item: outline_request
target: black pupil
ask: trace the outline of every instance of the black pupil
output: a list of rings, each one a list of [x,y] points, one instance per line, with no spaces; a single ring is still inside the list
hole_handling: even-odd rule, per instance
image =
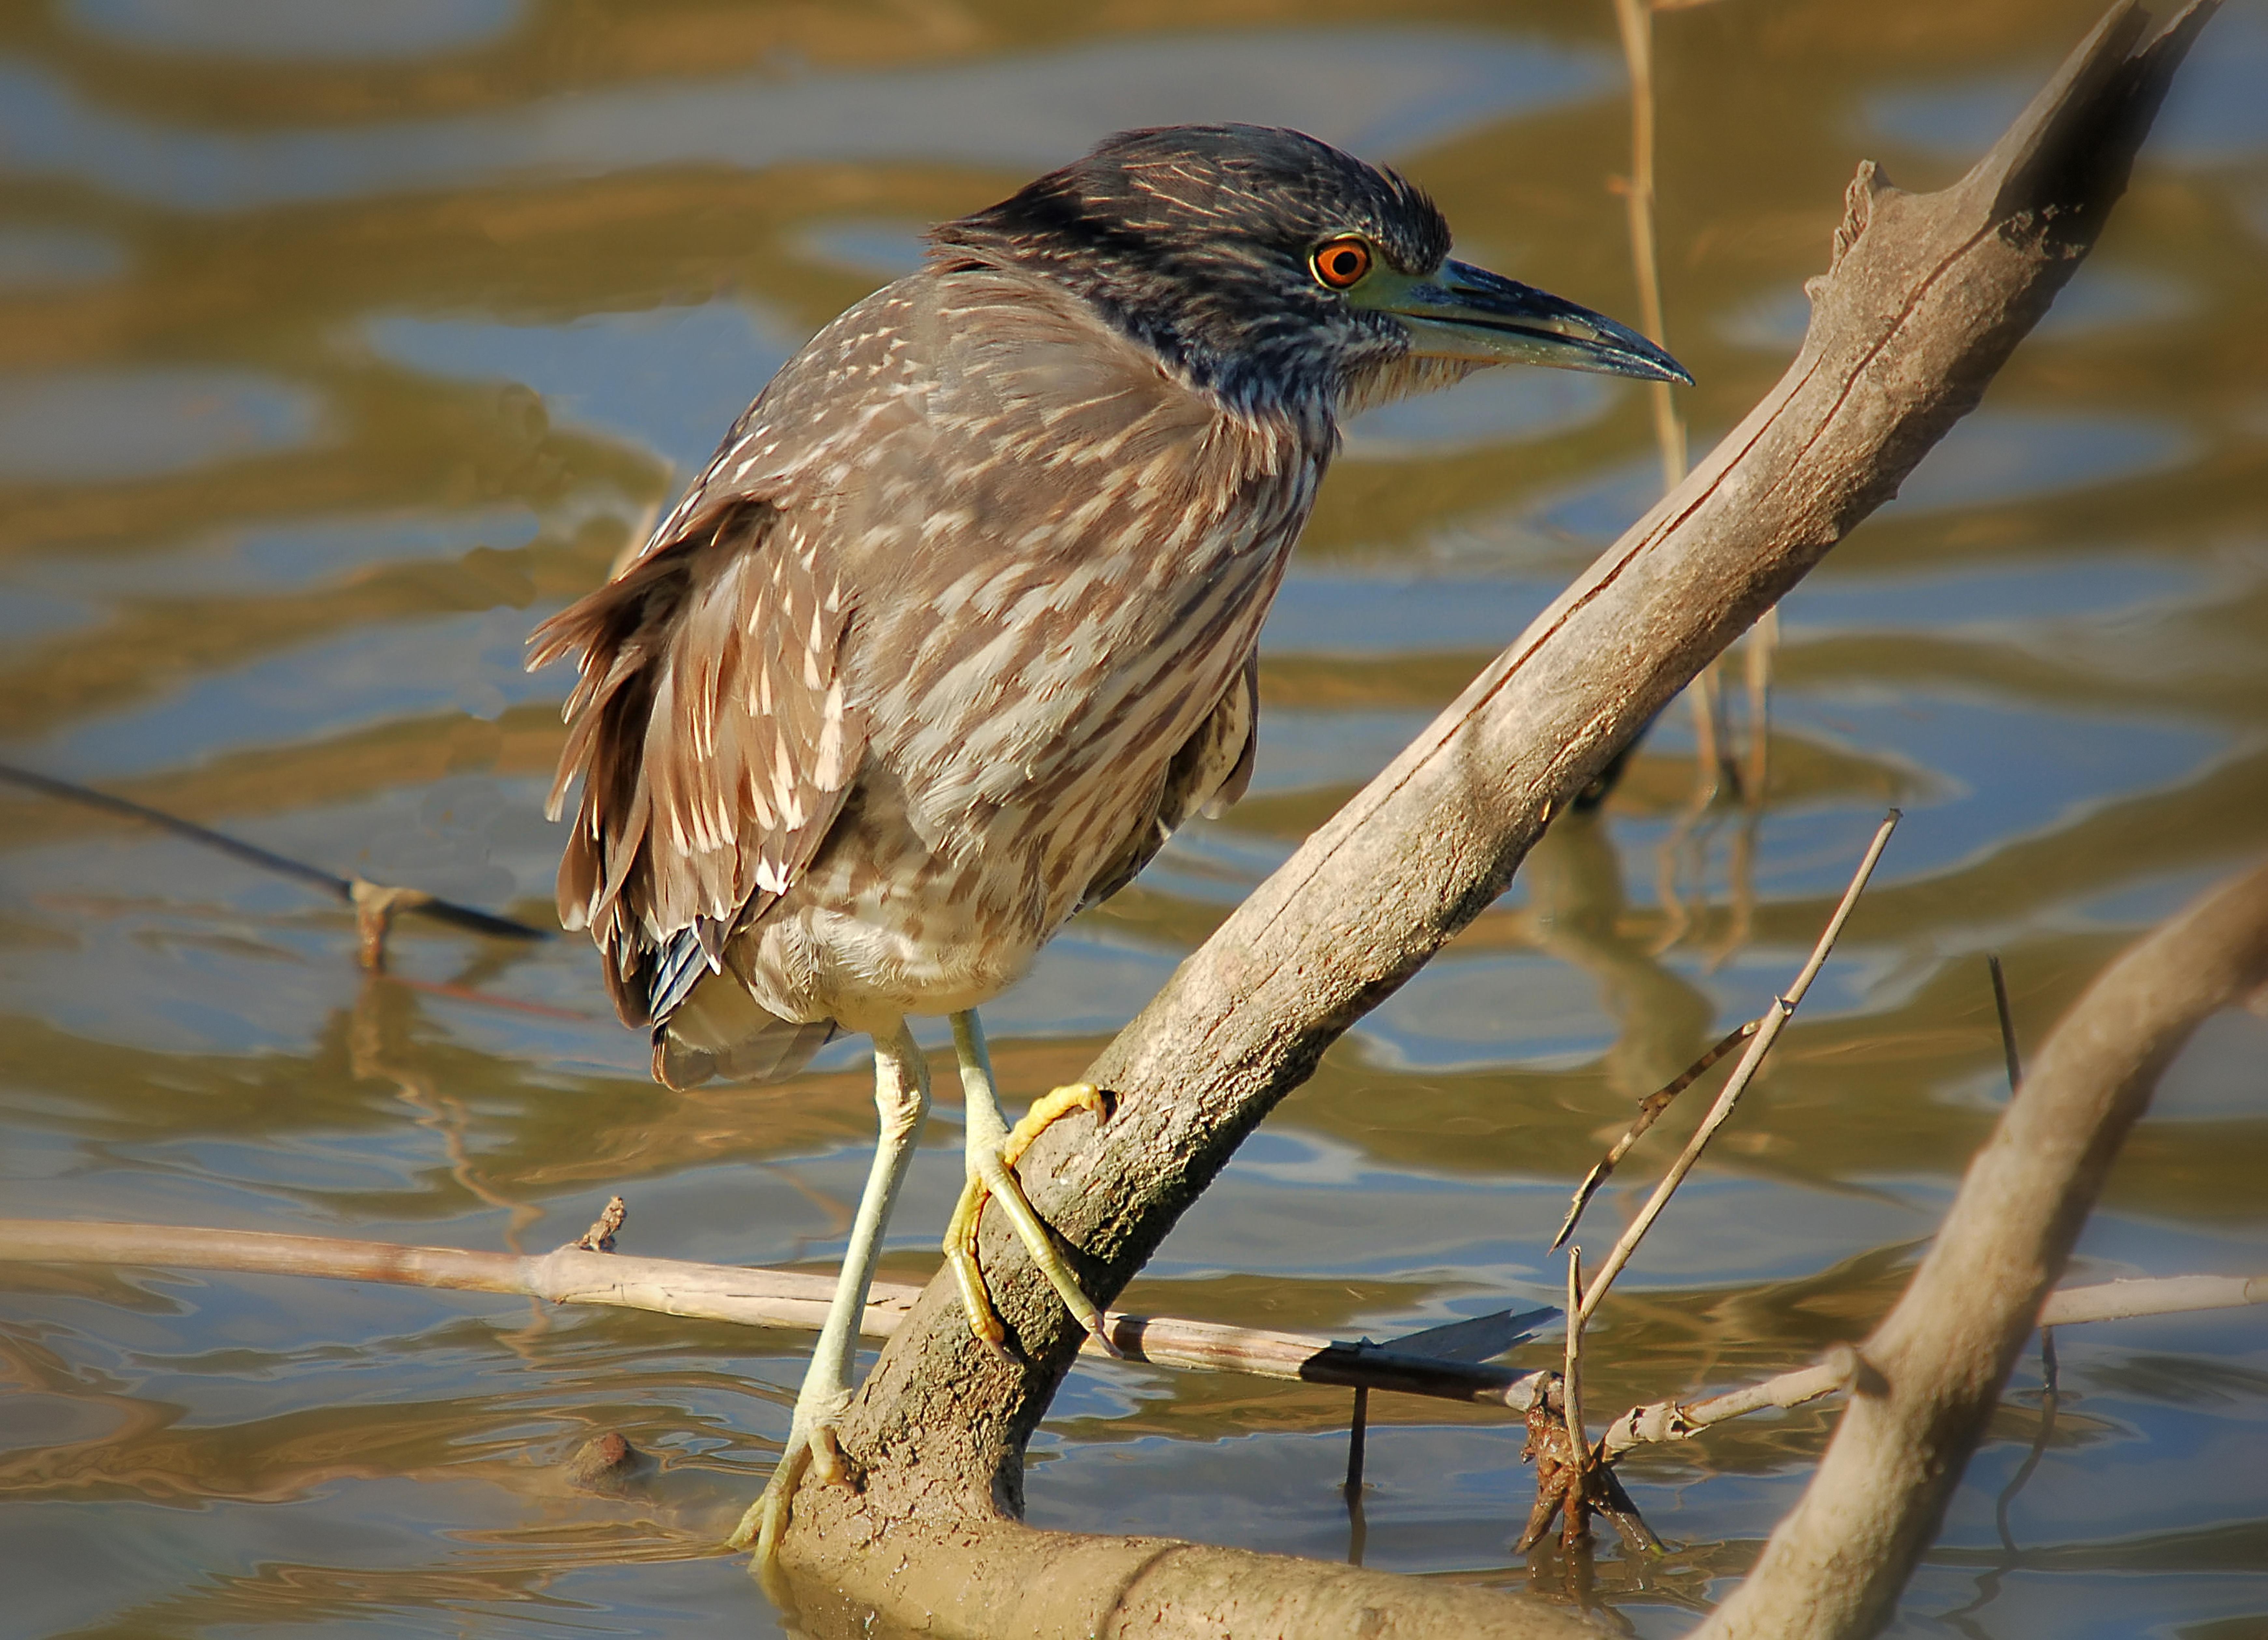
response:
[[[1361,260],[1359,252],[1351,246],[1343,246],[1327,253],[1325,265],[1327,274],[1335,280],[1351,282],[1359,274]]]

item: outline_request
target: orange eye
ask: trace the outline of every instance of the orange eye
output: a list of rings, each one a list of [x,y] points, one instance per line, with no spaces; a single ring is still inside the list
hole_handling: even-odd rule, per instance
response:
[[[1315,277],[1328,288],[1344,290],[1361,281],[1371,269],[1373,257],[1369,246],[1360,239],[1349,238],[1330,241],[1317,248],[1310,261]]]

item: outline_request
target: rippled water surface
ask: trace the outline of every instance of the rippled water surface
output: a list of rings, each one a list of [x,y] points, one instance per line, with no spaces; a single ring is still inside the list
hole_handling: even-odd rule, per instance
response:
[[[504,0],[29,0],[0,7],[0,733],[7,759],[129,794],[320,864],[546,919],[559,834],[541,819],[566,679],[519,669],[528,627],[596,580],[802,337],[917,256],[922,224],[983,203],[1116,127],[1214,116],[1294,123],[1404,167],[1440,198],[1468,256],[1625,317],[1638,309],[1620,197],[1630,110],[1607,0],[1490,6],[1231,5],[540,5]],[[1639,1097],[1786,982],[1886,803],[1909,813],[1872,891],[1765,1080],[1602,1316],[1587,1396],[1613,1408],[1800,1365],[1886,1308],[2005,1096],[1983,955],[2001,952],[2031,1046],[2114,951],[2268,838],[2268,3],[2235,0],[2207,33],[2099,253],[1970,420],[1785,606],[1764,785],[1697,815],[1689,716],[1666,717],[1602,815],[1562,820],[1500,905],[1342,1041],[1167,1242],[1128,1307],[1373,1337],[1558,1292],[1544,1247],[1572,1184]],[[376,1633],[741,1635],[774,1621],[718,1536],[760,1484],[784,1430],[806,1340],[648,1316],[284,1278],[0,1266],[0,1634],[295,1636],[350,1619]],[[784,1088],[667,1094],[608,1013],[588,945],[506,945],[409,922],[384,979],[357,973],[350,918],[306,889],[150,830],[0,791],[0,1213],[246,1227],[498,1249],[555,1247],[622,1191],[634,1253],[830,1269],[865,1166],[872,1109],[857,1043]],[[1179,836],[1133,890],[1074,924],[989,1016],[1011,1091],[1064,1080],[1211,928],[1653,496],[1660,475],[1644,394],[1603,378],[1506,373],[1356,424],[1265,635],[1261,764],[1245,804]],[[1859,157],[1918,187],[1950,180],[2093,20],[2089,0],[1728,0],[1660,15],[1661,228],[1669,341],[1700,380],[1681,405],[1703,449],[1778,376]],[[2072,1330],[2052,1439],[2021,1492],[1999,1504],[2038,1431],[2039,1371],[2028,1357],[1901,1612],[1902,1634],[2268,1636],[2268,1329],[2255,1311]],[[1033,1448],[1033,1519],[1345,1556],[1344,1392],[1120,1366],[1075,1372]],[[2082,1277],[2268,1268],[2268,1020],[2235,1013],[2199,1035],[2132,1142],[2082,1243]],[[1672,1634],[1746,1566],[1832,1426],[1815,1408],[1730,1427],[1625,1466],[1667,1557],[1601,1561],[1601,1590],[1638,1633]],[[1507,1420],[1380,1397],[1362,1551],[1368,1565],[1521,1586],[1520,1431]],[[946,1105],[913,1169],[887,1271],[925,1276],[959,1173],[957,1108]],[[659,1460],[622,1496],[578,1492],[559,1460],[609,1428]],[[1633,1210],[1644,1166],[1598,1208],[1598,1235]]]

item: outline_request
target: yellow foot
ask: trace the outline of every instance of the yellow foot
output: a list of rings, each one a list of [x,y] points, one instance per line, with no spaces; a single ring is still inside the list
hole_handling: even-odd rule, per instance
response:
[[[1034,1261],[1055,1288],[1071,1313],[1111,1357],[1123,1357],[1108,1335],[1098,1307],[1084,1294],[1050,1232],[1029,1206],[1012,1168],[1045,1128],[1074,1110],[1087,1110],[1100,1124],[1109,1115],[1104,1094],[1091,1084],[1060,1086],[1037,1100],[1008,1134],[996,1158],[972,1155],[968,1179],[945,1236],[944,1249],[954,1272],[972,1332],[1003,1358],[1013,1360],[1005,1346],[1005,1331],[990,1301],[977,1256],[977,1233],[985,1203],[997,1195]]]
[[[807,1438],[792,1438],[762,1495],[747,1511],[725,1544],[729,1549],[754,1548],[758,1571],[769,1572],[777,1554],[779,1541],[792,1518],[793,1497],[806,1472],[822,1484],[854,1485],[833,1426],[822,1423],[814,1427]]]

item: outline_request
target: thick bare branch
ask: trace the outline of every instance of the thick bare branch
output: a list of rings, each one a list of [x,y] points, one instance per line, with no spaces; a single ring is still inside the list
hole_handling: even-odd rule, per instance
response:
[[[1268,1110],[1309,1074],[1324,1049],[1498,895],[1537,835],[1677,691],[1883,499],[1968,408],[2096,239],[2164,86],[2202,15],[2138,58],[2146,18],[2122,3],[1970,176],[1938,195],[1908,195],[1862,165],[1800,355],[1778,385],[1696,470],[1546,610],[1432,724],[1237,910],[1087,1072],[1119,1095],[1118,1113],[1104,1129],[1074,1118],[1048,1130],[1021,1167],[1035,1206],[1068,1239],[1085,1288],[1106,1300],[1119,1291]],[[928,1289],[843,1423],[843,1443],[870,1476],[863,1500],[799,1504],[798,1519],[831,1537],[856,1512],[872,1533],[895,1517],[943,1508],[975,1516],[1020,1511],[1022,1446],[1079,1345],[1079,1335],[994,1215],[983,1251],[1002,1313],[1028,1359],[1021,1367],[995,1363],[971,1341],[949,1283]]]
[[[1973,1163],[1933,1246],[1896,1307],[1860,1350],[1852,1396],[1819,1470],[1797,1508],[1781,1523],[1753,1574],[1698,1633],[1706,1636],[1862,1636],[1886,1622],[1913,1565],[1928,1545],[2023,1342],[2033,1328],[2126,1134],[2146,1106],[2160,1074],[2204,1018],[2268,980],[2268,866],[2218,890],[2130,950],[2094,983],[2050,1037],[1985,1148]]]
[[[1147,1538],[1104,1537],[1038,1531],[1011,1521],[912,1518],[895,1524],[883,1554],[862,1539],[836,1533],[807,1534],[795,1570],[796,1632],[821,1640],[867,1640],[899,1636],[932,1640],[1087,1640],[1090,1636],[1142,1636],[1146,1640],[1222,1640],[1223,1636],[1297,1636],[1299,1640],[1410,1640],[1448,1635],[1475,1640],[1600,1640],[1608,1632],[1568,1609],[1441,1579],[1408,1577],[1349,1566]]]

